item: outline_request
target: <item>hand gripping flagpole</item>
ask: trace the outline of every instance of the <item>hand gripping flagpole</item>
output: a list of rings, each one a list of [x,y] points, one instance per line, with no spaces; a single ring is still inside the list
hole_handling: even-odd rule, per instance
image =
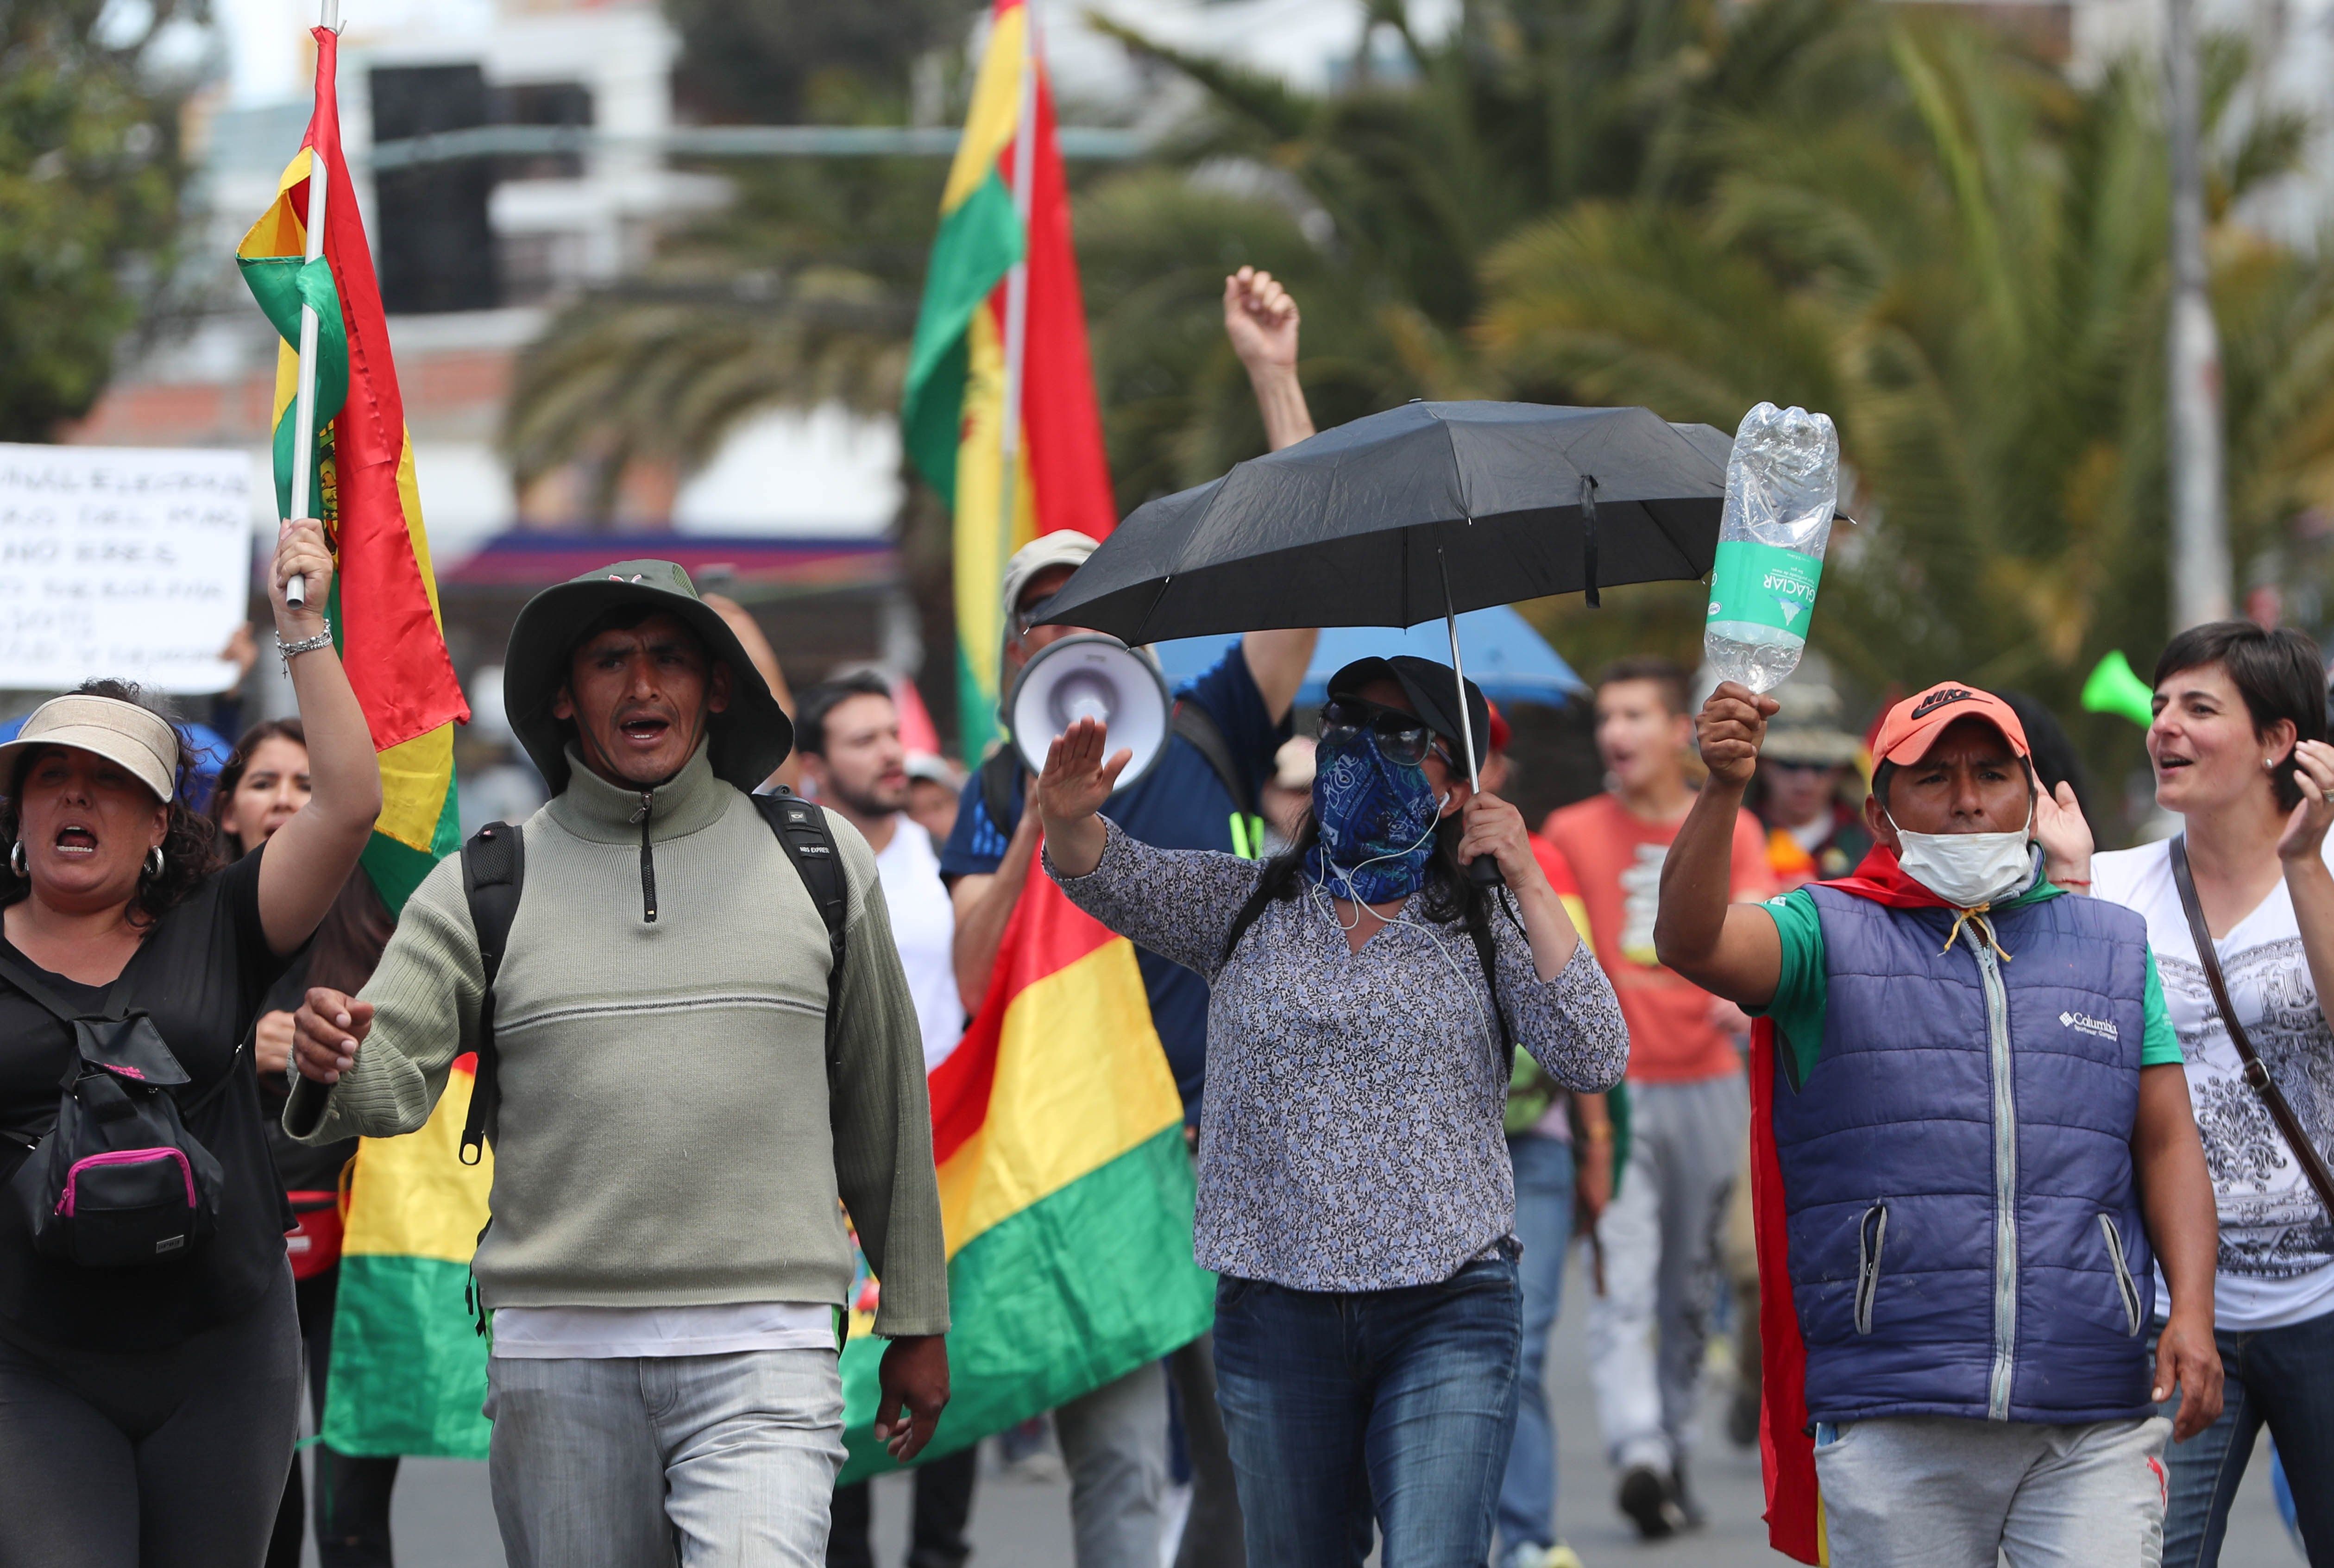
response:
[[[319,322],[313,305],[302,304],[294,418],[295,421],[291,457],[290,507],[296,516],[305,510],[313,472],[315,372]],[[317,150],[311,145],[305,228],[305,260],[312,263],[323,256],[329,174]],[[304,606],[306,599],[304,575],[294,574],[285,586],[285,602],[291,607]],[[339,0],[321,0],[321,25],[337,34],[339,28]]]

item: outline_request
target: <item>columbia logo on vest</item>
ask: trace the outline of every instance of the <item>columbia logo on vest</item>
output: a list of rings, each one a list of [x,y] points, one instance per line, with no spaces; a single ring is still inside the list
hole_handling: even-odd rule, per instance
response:
[[[2069,1011],[2061,1012],[2058,1018],[2062,1026],[2080,1032],[2108,1040],[2119,1040],[2119,1030],[2116,1023]]]

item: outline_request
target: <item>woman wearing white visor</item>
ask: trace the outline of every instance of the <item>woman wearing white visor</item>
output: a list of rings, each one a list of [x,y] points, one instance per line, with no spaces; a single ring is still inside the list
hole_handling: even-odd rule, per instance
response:
[[[309,740],[313,795],[260,851],[221,867],[212,825],[181,797],[191,761],[178,731],[122,682],[95,681],[34,711],[0,760],[0,1563],[82,1568],[248,1568],[264,1555],[296,1436],[300,1344],[283,1234],[290,1226],[264,1140],[254,1073],[239,1054],[266,986],[313,931],[352,869],[381,807],[381,786],[370,733],[317,607],[327,602],[333,564],[316,522],[285,524],[269,573],[276,627]],[[285,583],[304,573],[306,605],[287,607]]]

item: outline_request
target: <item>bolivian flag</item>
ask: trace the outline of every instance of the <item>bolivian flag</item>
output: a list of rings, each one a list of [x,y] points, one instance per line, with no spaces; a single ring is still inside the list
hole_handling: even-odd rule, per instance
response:
[[[346,672],[371,731],[382,779],[383,808],[362,863],[393,915],[435,863],[460,845],[453,763],[453,725],[469,716],[445,644],[402,404],[359,206],[342,155],[334,89],[337,35],[318,28],[315,109],[301,150],[284,171],[275,201],[238,246],[238,266],[262,309],[282,337],[275,391],[275,465],[279,516],[313,515],[323,521],[338,566],[328,611]],[[410,1137],[362,1141],[350,1169],[325,1441],[358,1455],[426,1454],[483,1457],[484,1350],[463,1303],[468,1261],[485,1216],[491,1166],[462,1167],[455,1157],[468,1098],[470,1058],[462,1059],[428,1126]],[[289,494],[302,305],[318,314],[313,481],[307,498]],[[320,173],[328,181],[323,256],[305,261],[308,183]]]
[[[959,633],[960,718],[968,756],[979,758],[994,734],[1003,627],[998,595],[1004,561],[1037,533],[1068,528],[1104,538],[1116,522],[1095,389],[1050,89],[1030,37],[1024,0],[995,0],[992,26],[965,128],[948,180],[903,390],[903,440],[911,460],[953,510],[955,605]],[[1003,517],[1001,440],[1006,401],[1008,271],[1025,259],[1027,305],[1019,390],[1020,431],[1010,527]],[[1017,143],[1025,69],[1034,98],[1026,226],[1016,200]]]
[[[336,34],[317,27],[316,100],[304,144],[283,173],[275,200],[241,241],[236,256],[244,279],[282,338],[275,381],[274,461],[279,516],[314,516],[323,522],[339,566],[329,612],[343,664],[371,728],[382,775],[383,809],[362,862],[393,915],[438,860],[460,845],[452,755],[453,722],[469,718],[445,644],[405,421],[382,309],[356,198],[341,151],[334,89]],[[289,494],[302,305],[313,305],[319,320],[313,491],[296,501]],[[318,261],[304,260],[308,183],[320,166],[328,179],[324,245]]]
[[[1052,881],[1035,868],[1004,935],[989,993],[964,1040],[930,1078],[940,1187],[950,1263],[951,1398],[929,1455],[944,1455],[1085,1393],[1191,1342],[1213,1321],[1213,1278],[1192,1261],[1193,1181],[1180,1099],[1154,1028],[1133,946],[1075,907]],[[856,1310],[844,1360],[849,1482],[892,1466],[872,1430],[882,1342],[863,1338],[871,1318]]]

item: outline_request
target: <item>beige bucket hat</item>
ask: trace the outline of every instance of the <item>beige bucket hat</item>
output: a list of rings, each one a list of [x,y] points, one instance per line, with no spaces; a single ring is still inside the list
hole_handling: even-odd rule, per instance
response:
[[[72,693],[53,699],[32,712],[14,740],[0,747],[0,780],[12,774],[18,756],[35,748],[52,746],[82,750],[122,766],[164,802],[173,800],[179,749],[178,733],[167,720],[137,703],[93,693]]]

